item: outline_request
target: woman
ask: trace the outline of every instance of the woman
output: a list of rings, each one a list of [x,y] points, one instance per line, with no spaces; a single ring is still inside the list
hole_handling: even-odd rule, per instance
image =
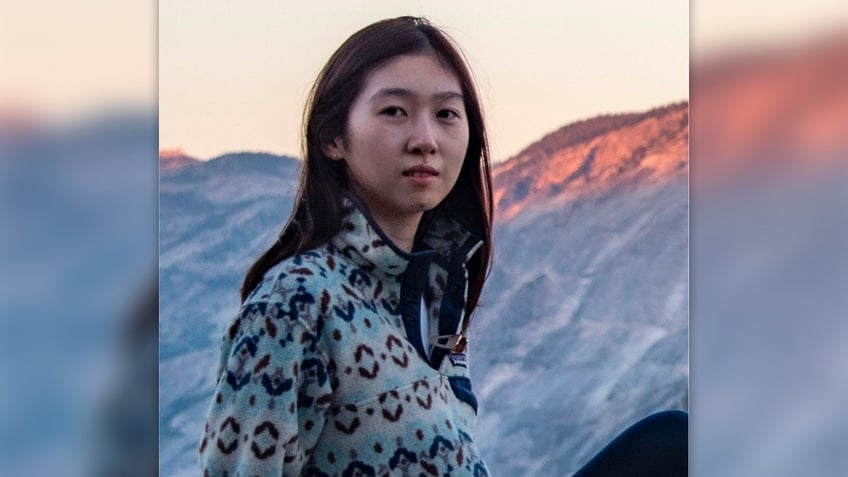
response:
[[[445,34],[419,18],[403,17],[374,23],[354,34],[334,53],[314,84],[304,118],[304,162],[294,213],[275,244],[249,269],[242,288],[242,309],[224,337],[216,391],[199,450],[205,476],[303,475],[319,476],[418,475],[483,476],[489,474],[473,440],[477,404],[468,375],[466,333],[490,266],[492,210],[489,152],[479,99],[462,55]],[[650,416],[621,434],[577,473],[581,477],[608,475],[686,475],[686,413],[668,412]]]
[[[205,475],[488,475],[472,438],[477,404],[468,376],[465,335],[490,265],[492,205],[489,155],[479,99],[462,56],[446,35],[421,19],[404,17],[375,23],[352,35],[332,56],[313,87],[305,114],[305,159],[293,214],[276,243],[250,268],[242,288],[243,309],[224,337],[216,392],[199,450]]]

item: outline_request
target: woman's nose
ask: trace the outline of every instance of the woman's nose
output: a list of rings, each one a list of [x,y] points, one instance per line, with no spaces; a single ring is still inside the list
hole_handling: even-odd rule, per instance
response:
[[[435,135],[434,126],[428,119],[420,119],[414,123],[407,145],[408,151],[414,154],[429,155],[434,154],[438,151],[438,147]]]

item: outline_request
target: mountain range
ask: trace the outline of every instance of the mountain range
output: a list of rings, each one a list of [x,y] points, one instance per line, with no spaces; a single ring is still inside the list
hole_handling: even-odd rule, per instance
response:
[[[480,404],[478,431],[480,449],[495,475],[565,475],[572,472],[626,425],[655,410],[687,407],[688,341],[688,103],[682,102],[639,113],[606,115],[571,124],[551,133],[494,168],[494,198],[497,205],[493,269],[471,331],[471,371]],[[229,154],[204,162],[174,150],[160,155],[160,463],[163,475],[195,475],[197,468],[195,450],[213,389],[220,335],[237,311],[239,282],[251,261],[273,241],[291,211],[300,161],[294,158],[258,153]]]
[[[566,475],[574,471],[626,426],[656,410],[688,407],[688,104],[678,103],[640,113],[601,116],[562,127],[494,169],[494,197],[497,205],[494,266],[472,331],[473,355],[471,369],[482,405],[478,425],[482,451],[497,475]]]

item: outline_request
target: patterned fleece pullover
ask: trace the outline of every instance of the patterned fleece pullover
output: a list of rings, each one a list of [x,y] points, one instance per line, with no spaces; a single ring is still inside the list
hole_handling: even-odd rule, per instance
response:
[[[324,246],[286,259],[269,271],[244,304],[223,338],[216,388],[199,450],[204,477],[296,476],[485,476],[489,474],[473,440],[477,401],[471,389],[466,357],[457,347],[467,290],[466,263],[481,243],[450,221],[433,222],[412,253],[401,252],[361,210],[351,207],[340,233]],[[429,322],[429,339],[422,339],[422,302]]]

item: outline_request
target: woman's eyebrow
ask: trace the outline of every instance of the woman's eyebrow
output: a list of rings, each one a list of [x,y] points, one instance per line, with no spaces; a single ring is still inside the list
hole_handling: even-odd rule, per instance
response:
[[[415,96],[415,93],[408,89],[404,88],[397,88],[393,87],[391,88],[382,88],[376,92],[371,97],[371,102],[385,97],[397,96],[398,97],[407,98]],[[442,92],[439,92],[432,95],[433,98],[439,100],[458,99],[462,101],[464,98],[461,93],[454,91],[446,91]]]

